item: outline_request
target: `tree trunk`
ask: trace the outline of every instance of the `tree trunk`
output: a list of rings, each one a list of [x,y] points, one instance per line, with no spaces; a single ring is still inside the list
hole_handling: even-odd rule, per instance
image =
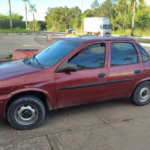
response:
[[[132,27],[131,36],[135,35],[134,34],[134,28],[135,16],[135,6],[136,0],[133,5],[133,10],[132,23]]]
[[[27,11],[26,0],[25,2],[25,8],[26,20],[26,31],[28,29],[27,20]]]
[[[125,32],[125,27],[126,19],[126,15],[125,13],[123,24],[123,32]]]
[[[35,33],[35,24],[34,13],[33,14],[33,30]]]
[[[10,27],[12,31],[13,28],[12,21],[11,8],[11,4],[10,0],[8,0],[9,6],[9,11],[10,23]]]
[[[124,19],[123,28],[123,34],[125,31],[125,21]]]
[[[113,23],[112,28],[113,26],[113,31],[115,31],[115,27]]]

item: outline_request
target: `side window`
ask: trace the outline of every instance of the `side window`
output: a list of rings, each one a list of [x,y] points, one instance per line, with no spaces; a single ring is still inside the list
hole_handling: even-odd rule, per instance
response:
[[[142,47],[138,45],[138,47],[140,51],[142,58],[143,62],[147,62],[149,60],[149,56],[148,55]]]
[[[106,47],[104,43],[99,43],[101,44],[96,44],[88,46],[83,49],[78,53],[71,58],[68,62],[73,64],[77,65],[77,66],[79,70],[90,69],[99,68],[103,68],[105,63],[105,51]]]
[[[112,43],[111,46],[111,67],[115,66],[128,65],[138,63],[139,61],[137,52],[134,46],[130,43]]]

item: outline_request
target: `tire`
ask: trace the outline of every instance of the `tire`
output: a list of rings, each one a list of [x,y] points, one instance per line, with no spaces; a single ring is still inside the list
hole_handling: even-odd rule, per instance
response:
[[[133,94],[131,98],[134,104],[139,105],[137,106],[142,106],[148,104],[150,101],[150,82],[148,81],[146,81],[138,85]]]
[[[45,117],[45,109],[44,105],[40,99],[34,96],[28,95],[17,98],[15,101],[12,102],[8,108],[7,115],[8,122],[14,127],[17,129],[22,130],[27,130],[31,129],[36,128],[42,123]]]

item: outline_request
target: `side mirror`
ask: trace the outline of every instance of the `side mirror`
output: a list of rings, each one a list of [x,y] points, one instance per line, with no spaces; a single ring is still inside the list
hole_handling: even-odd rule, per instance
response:
[[[63,66],[57,68],[55,72],[57,73],[62,72],[76,72],[78,69],[76,65],[70,63],[66,63],[68,64],[64,64]]]

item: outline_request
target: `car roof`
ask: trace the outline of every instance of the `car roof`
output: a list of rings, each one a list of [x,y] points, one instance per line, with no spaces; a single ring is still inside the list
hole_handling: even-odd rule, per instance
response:
[[[128,38],[114,37],[73,37],[69,38],[62,39],[64,40],[71,41],[75,41],[81,43],[89,41],[95,41],[99,40],[103,41],[101,40],[110,41],[136,41],[133,39]]]

